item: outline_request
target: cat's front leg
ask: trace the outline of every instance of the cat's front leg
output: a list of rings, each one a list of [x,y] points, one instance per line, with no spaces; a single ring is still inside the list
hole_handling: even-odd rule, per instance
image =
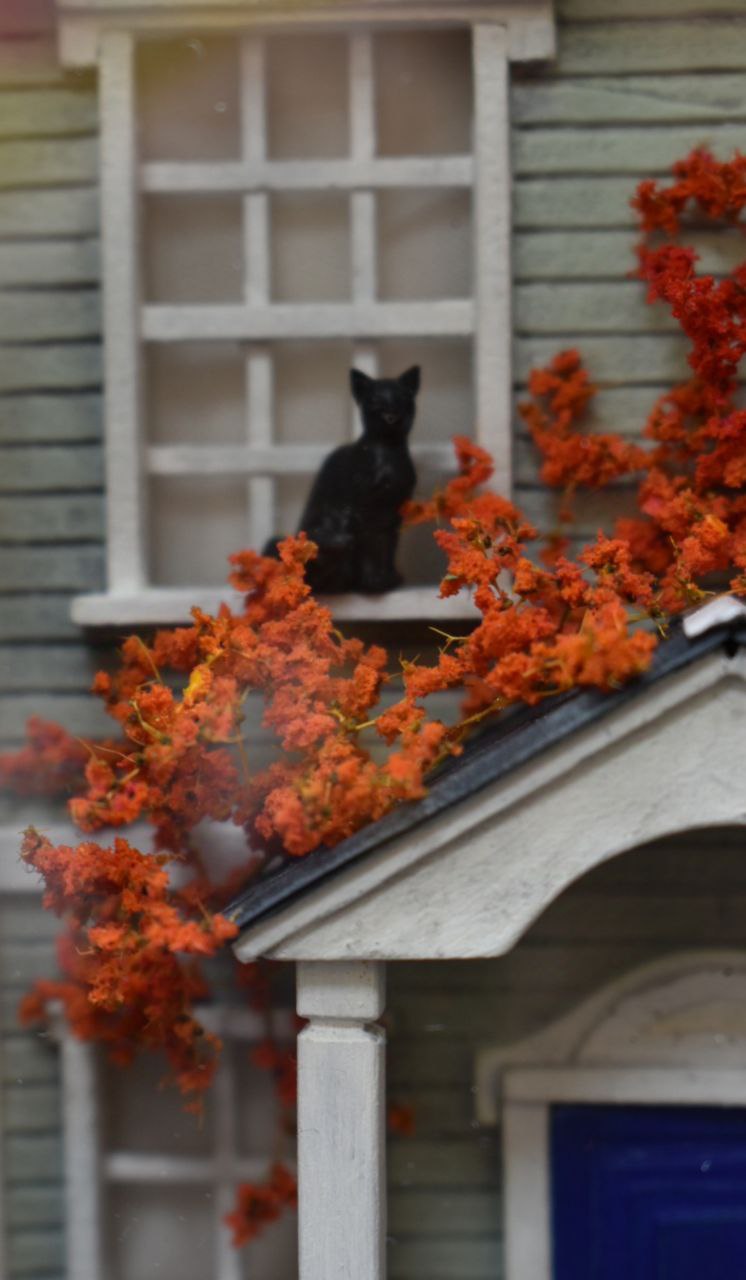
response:
[[[383,530],[366,530],[361,540],[359,573],[360,591],[370,594],[379,594],[393,590],[402,585],[403,580],[395,565],[395,558],[398,540],[399,522]]]

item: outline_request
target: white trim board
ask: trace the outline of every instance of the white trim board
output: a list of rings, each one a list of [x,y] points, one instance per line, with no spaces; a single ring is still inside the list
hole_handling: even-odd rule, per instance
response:
[[[503,1128],[506,1280],[551,1280],[551,1203],[549,1125],[551,1104],[565,1102],[616,1104],[727,1105],[746,1106],[746,1079],[742,1068],[746,1051],[746,951],[699,952],[673,955],[625,974],[547,1029],[514,1046],[483,1050],[477,1061],[477,1112],[481,1124],[494,1124],[502,1116]]]
[[[746,805],[734,778],[734,761],[739,758],[746,693],[744,655],[731,659],[714,654],[662,680],[603,719],[579,731],[530,762],[334,875],[272,916],[245,929],[235,948],[241,960],[263,955],[279,959],[440,959],[496,956],[507,952],[548,904],[573,881],[612,856],[666,835],[696,828],[746,823]]]
[[[360,4],[330,0],[302,6],[290,3],[274,3],[270,0],[222,0],[218,2],[181,0],[57,0],[60,58],[65,66],[91,66],[96,62],[99,36],[105,31],[122,30],[153,35],[169,35],[198,30],[235,32],[258,27],[267,32],[292,27],[296,29],[350,29],[356,27],[438,27],[486,22],[505,26],[508,34],[508,56],[515,61],[552,59],[556,50],[553,0],[483,0],[482,4],[467,0],[370,0]]]
[[[216,587],[202,588],[155,588],[129,593],[102,593],[74,597],[71,614],[74,622],[84,626],[120,626],[131,627],[166,624],[188,624],[191,620],[191,610],[195,605],[214,615],[223,600],[240,613],[243,597],[237,593]],[[321,603],[328,604],[336,621],[374,622],[395,621],[442,622],[477,619],[478,613],[471,599],[462,592],[459,596],[440,599],[434,586],[401,588],[378,597],[352,593],[333,597],[321,598]]]

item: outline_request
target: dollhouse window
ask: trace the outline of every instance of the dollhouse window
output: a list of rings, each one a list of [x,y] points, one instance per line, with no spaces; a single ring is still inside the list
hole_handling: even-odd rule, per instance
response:
[[[279,1153],[277,1107],[271,1077],[251,1063],[251,1048],[264,1034],[261,1017],[226,1006],[206,1012],[204,1020],[223,1038],[222,1060],[201,1121],[184,1111],[183,1101],[174,1087],[158,1088],[165,1069],[161,1061],[144,1058],[125,1070],[107,1063],[94,1046],[82,1043],[66,1030],[60,1032],[65,1103],[64,1130],[66,1204],[66,1274],[70,1280],[138,1280],[159,1271],[159,1260],[167,1256],[172,1273],[186,1280],[293,1280],[297,1273],[297,1222],[290,1212],[244,1249],[235,1249],[223,1217],[234,1209],[240,1182],[263,1182],[274,1158],[294,1166],[293,1139],[286,1137],[290,1150]],[[295,1033],[292,1016],[288,1012],[275,1015],[275,1031],[290,1041]]]
[[[101,169],[108,528],[108,591],[75,601],[78,622],[111,624],[182,620],[193,602],[210,605],[223,597],[228,553],[295,529],[311,479],[326,453],[357,431],[346,379],[349,366],[392,376],[416,361],[424,377],[412,445],[423,493],[453,468],[451,436],[472,431],[495,456],[497,485],[508,492],[511,478],[509,58],[548,56],[552,37],[550,0],[527,0],[525,6],[452,4],[407,10],[383,0],[366,7],[364,24],[354,4],[306,13],[269,4],[249,26],[245,2],[184,14],[173,0],[135,6],[106,0],[83,4],[60,0],[62,55],[71,62],[98,61],[101,105]],[[338,598],[338,617],[418,618],[434,604],[440,561],[426,529],[403,533],[399,560],[407,586],[382,599]]]

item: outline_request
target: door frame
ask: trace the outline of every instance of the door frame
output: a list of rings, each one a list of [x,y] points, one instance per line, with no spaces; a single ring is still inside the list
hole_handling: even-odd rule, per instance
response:
[[[746,1051],[746,951],[702,951],[677,954],[637,969],[612,983],[547,1029],[517,1045],[482,1050],[477,1059],[477,1106],[481,1123],[502,1123],[505,1254],[505,1280],[552,1280],[550,1108],[555,1103],[746,1106],[746,1074],[742,1065]]]

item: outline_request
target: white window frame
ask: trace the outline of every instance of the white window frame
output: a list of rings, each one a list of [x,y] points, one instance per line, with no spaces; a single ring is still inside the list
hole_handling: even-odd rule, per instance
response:
[[[240,1156],[236,1151],[236,1097],[241,1085],[232,1055],[224,1049],[213,1086],[214,1146],[210,1156],[187,1156],[168,1153],[142,1153],[123,1150],[103,1151],[101,1127],[100,1060],[98,1047],[75,1038],[58,1016],[55,1031],[60,1044],[63,1108],[66,1250],[66,1274],[70,1280],[105,1280],[106,1188],[118,1185],[202,1185],[213,1188],[212,1205],[215,1251],[211,1280],[241,1280],[244,1266],[222,1219],[234,1208],[238,1183],[265,1179],[271,1156]],[[226,1048],[232,1043],[259,1044],[266,1036],[264,1018],[247,1010],[214,1005],[199,1012],[200,1021],[224,1041]],[[278,1009],[273,1012],[273,1031],[280,1042],[293,1043],[295,1036],[293,1012]]]
[[[98,65],[101,109],[101,170],[108,588],[104,594],[78,597],[72,609],[78,623],[114,625],[185,620],[193,603],[212,608],[227,592],[150,587],[147,574],[146,489],[149,476],[246,475],[251,497],[250,538],[257,547],[272,530],[273,477],[313,473],[328,448],[310,445],[280,446],[272,441],[272,360],[267,343],[280,338],[354,338],[356,362],[375,373],[373,341],[390,337],[462,337],[472,339],[476,437],[495,457],[497,487],[510,493],[512,440],[509,61],[551,57],[554,50],[553,0],[495,0],[491,3],[370,0],[365,4],[321,2],[315,9],[233,0],[213,6],[174,0],[58,0],[61,59],[70,66]],[[242,159],[209,163],[139,163],[136,144],[135,53],[137,38],[188,31],[236,33],[241,38]],[[376,157],[372,37],[378,27],[430,28],[448,26],[472,29],[474,126],[471,154],[439,157]],[[247,261],[258,265],[248,275],[243,303],[227,305],[144,305],[139,293],[138,205],[140,192],[240,192]],[[266,159],[266,124],[263,113],[264,35],[289,28],[338,29],[349,33],[350,155],[342,160],[276,161]],[[246,356],[248,397],[246,443],[241,446],[150,446],[143,441],[142,343],[187,340],[252,340]],[[473,192],[473,290],[470,298],[416,302],[376,301],[376,192],[390,188],[467,188]],[[269,228],[268,191],[321,190],[351,192],[352,298],[345,304],[278,304],[270,302],[266,266]],[[372,600],[362,596],[338,597],[333,604],[337,618],[373,619],[458,615],[472,612],[461,598],[438,602],[431,588],[413,587]],[[424,445],[412,452],[443,470],[450,462],[449,447]]]
[[[550,1109],[554,1103],[746,1106],[746,951],[695,951],[671,956],[624,975],[544,1031],[519,1044],[483,1050],[477,1058],[477,1116],[483,1125],[502,1123],[505,1256],[505,1280],[552,1280]]]

